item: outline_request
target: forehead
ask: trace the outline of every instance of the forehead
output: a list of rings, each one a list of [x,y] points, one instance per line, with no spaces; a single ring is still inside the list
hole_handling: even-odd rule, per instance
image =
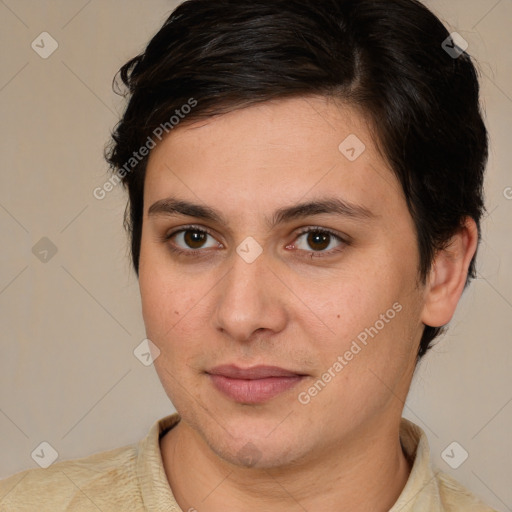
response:
[[[182,125],[167,136],[151,153],[147,168],[145,192],[145,211],[156,201],[172,196],[218,206],[228,213],[241,214],[240,207],[245,207],[244,212],[274,210],[280,206],[333,195],[347,202],[360,204],[378,215],[381,211],[393,212],[396,206],[403,215],[403,196],[401,188],[393,173],[376,148],[373,135],[363,116],[350,108],[326,98],[313,97],[288,99],[263,103],[211,118]]]

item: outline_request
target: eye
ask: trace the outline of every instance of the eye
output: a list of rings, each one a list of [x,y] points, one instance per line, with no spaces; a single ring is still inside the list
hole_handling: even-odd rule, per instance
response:
[[[329,256],[342,250],[350,243],[334,232],[321,227],[314,227],[312,228],[307,228],[301,231],[294,242],[286,247],[288,249],[297,249],[301,252],[307,253],[311,258],[318,257]],[[201,249],[223,248],[223,244],[217,241],[211,233],[203,228],[192,226],[187,226],[170,233],[165,236],[164,241],[169,242],[169,247],[172,252],[182,255],[189,256],[200,256],[205,253]],[[208,243],[208,238],[212,239]]]
[[[349,243],[340,236],[333,232],[324,228],[315,227],[317,228],[308,228],[302,231],[292,245],[294,248],[311,253],[311,257],[320,257],[341,251]]]
[[[212,235],[209,232],[194,226],[189,226],[170,233],[164,238],[168,241],[172,241],[170,247],[172,251],[180,253],[191,253],[198,252],[199,249],[217,248],[221,248],[223,245],[216,241]],[[213,239],[208,246],[207,242],[209,237]]]

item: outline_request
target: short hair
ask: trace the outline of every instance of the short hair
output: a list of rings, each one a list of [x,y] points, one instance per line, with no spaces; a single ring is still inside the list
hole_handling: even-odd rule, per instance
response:
[[[376,146],[400,182],[416,231],[420,261],[418,275],[425,282],[437,251],[443,249],[468,216],[475,220],[480,235],[480,219],[484,211],[483,182],[488,153],[488,139],[480,108],[478,75],[470,56],[455,44],[442,22],[418,0],[215,0],[187,0],[175,9],[141,54],[128,61],[118,72],[123,92],[129,99],[123,116],[113,132],[106,156],[111,168],[121,176],[129,195],[124,224],[131,237],[132,262],[138,276],[143,213],[144,178],[148,156],[133,161],[133,152],[146,145],[162,132],[162,126],[168,132],[180,123],[187,123],[271,100],[307,96],[323,96],[337,99],[357,109],[369,122]],[[444,327],[425,326],[418,352],[418,360],[425,354]],[[473,257],[466,284],[476,275]],[[193,104],[183,121],[182,107]]]

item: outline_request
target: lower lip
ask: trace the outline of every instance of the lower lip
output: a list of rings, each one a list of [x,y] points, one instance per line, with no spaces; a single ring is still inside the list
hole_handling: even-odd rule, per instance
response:
[[[252,379],[252,380],[228,378],[223,376],[209,374],[214,386],[221,392],[236,402],[248,404],[256,404],[265,402],[282,393],[290,389],[303,379],[300,375],[288,377],[272,377],[260,379]]]

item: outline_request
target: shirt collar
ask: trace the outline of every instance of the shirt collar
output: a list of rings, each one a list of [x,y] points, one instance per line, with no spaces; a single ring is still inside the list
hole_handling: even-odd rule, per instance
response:
[[[137,477],[139,482],[142,499],[146,509],[155,512],[182,512],[175,499],[170,488],[163,464],[160,448],[160,438],[180,421],[180,416],[176,413],[165,417],[154,423],[146,437],[139,442],[136,466]]]
[[[412,460],[412,468],[406,484],[399,497],[389,512],[406,512],[414,510],[425,510],[434,511],[441,510],[441,505],[437,479],[430,465],[430,450],[427,437],[423,430],[415,424],[404,418],[402,418],[400,426],[400,439],[404,453],[410,462]]]

